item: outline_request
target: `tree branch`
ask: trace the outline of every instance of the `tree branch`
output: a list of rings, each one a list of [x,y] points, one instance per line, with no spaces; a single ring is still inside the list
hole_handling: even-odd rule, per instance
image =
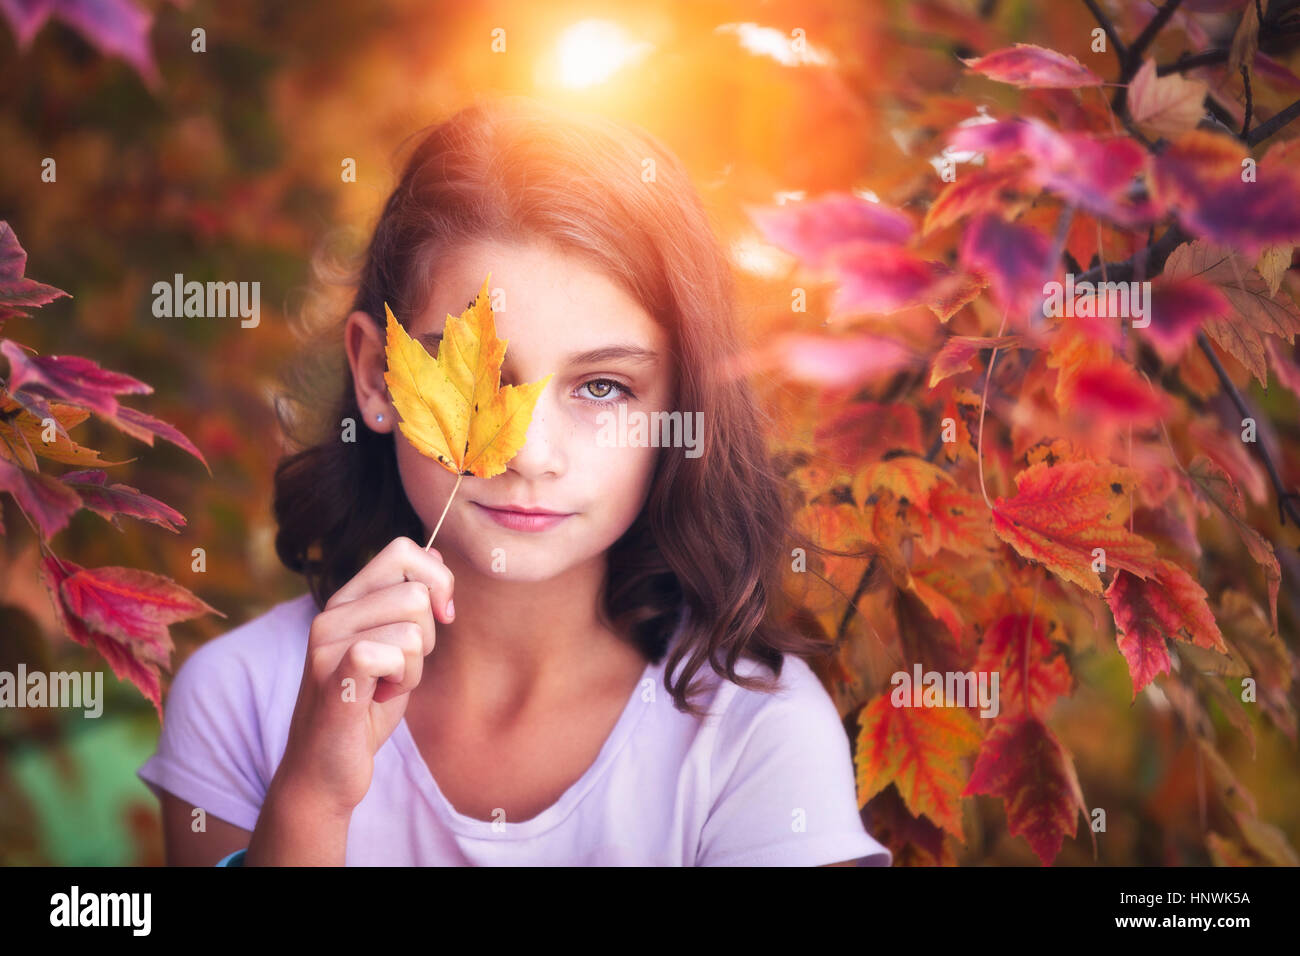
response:
[[[1300,100],[1297,100],[1272,117],[1267,121],[1258,125],[1245,139],[1248,146],[1254,146],[1273,135],[1290,122],[1300,116]]]
[[[1260,456],[1263,460],[1273,485],[1278,495],[1279,522],[1285,527],[1287,513],[1291,516],[1293,522],[1300,528],[1300,514],[1292,500],[1300,500],[1300,493],[1286,489],[1274,463],[1262,442],[1256,442]],[[1255,417],[1251,411],[1215,353],[1205,332],[1202,330],[1197,332],[1197,343],[1210,362],[1224,390],[1228,393],[1243,419]]]
[[[1082,274],[1075,282],[1094,282],[1104,279],[1111,281],[1129,281],[1133,279],[1138,261],[1145,256],[1146,260],[1144,270],[1146,278],[1150,278],[1159,273],[1169,255],[1180,245],[1191,238],[1175,223],[1169,227],[1159,240],[1152,244],[1139,250],[1129,259],[1101,265]]]
[[[1136,73],[1141,64],[1141,57],[1181,4],[1183,0],[1167,0],[1138,37],[1129,51],[1126,64],[1126,75],[1124,82],[1133,77]]]
[[[1240,138],[1248,141],[1253,110],[1253,102],[1249,68],[1244,62],[1239,69],[1243,80],[1245,100],[1245,107],[1244,118]]]
[[[1230,51],[1226,49],[1214,49],[1195,54],[1185,54],[1172,63],[1157,66],[1157,76],[1164,76],[1173,73],[1180,73],[1200,67],[1214,65],[1227,61]]]
[[[1095,0],[1082,0],[1091,12],[1109,39],[1117,55],[1122,70],[1127,57],[1127,47],[1120,38],[1111,20],[1100,8]]]

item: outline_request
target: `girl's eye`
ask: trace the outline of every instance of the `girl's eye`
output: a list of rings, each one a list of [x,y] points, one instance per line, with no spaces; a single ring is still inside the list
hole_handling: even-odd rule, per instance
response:
[[[609,399],[613,389],[625,399],[636,398],[629,388],[615,381],[607,379],[594,379],[586,382],[579,388],[590,388],[589,394],[594,395],[596,400],[586,398],[582,399],[586,403],[596,405],[614,404],[616,400]]]

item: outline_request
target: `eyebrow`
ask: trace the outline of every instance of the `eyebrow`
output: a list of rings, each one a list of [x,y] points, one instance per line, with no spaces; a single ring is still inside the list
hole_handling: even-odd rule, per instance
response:
[[[659,362],[659,354],[655,351],[632,345],[613,345],[587,351],[572,353],[567,357],[567,364],[574,365],[594,364],[603,362],[624,360],[643,365],[653,365]],[[420,334],[417,338],[426,348],[432,354],[441,341],[443,333],[432,332]]]

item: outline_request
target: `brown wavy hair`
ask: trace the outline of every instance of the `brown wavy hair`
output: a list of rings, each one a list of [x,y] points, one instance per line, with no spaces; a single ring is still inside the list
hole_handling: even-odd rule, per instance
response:
[[[306,576],[318,609],[395,536],[422,539],[423,526],[402,490],[391,433],[376,433],[363,424],[340,334],[348,311],[364,310],[382,331],[385,300],[399,317],[419,315],[428,304],[437,259],[474,240],[547,241],[584,258],[620,284],[668,334],[677,366],[676,408],[707,412],[700,457],[661,454],[644,508],[611,549],[602,614],[616,631],[630,633],[649,660],[660,661],[684,606],[683,632],[668,661],[665,684],[677,708],[699,716],[690,682],[707,660],[717,674],[750,689],[774,690],[785,652],[810,659],[830,647],[771,620],[789,539],[804,541],[791,527],[792,488],[771,464],[763,437],[772,424],[743,380],[728,371],[741,348],[731,266],[711,227],[709,217],[681,162],[651,133],[598,116],[570,111],[523,96],[487,96],[413,136],[418,140],[355,268],[331,271],[318,253],[318,275],[355,290],[350,309],[315,288],[310,308],[336,324],[301,332],[319,350],[289,368],[288,393],[308,415],[293,415],[277,400],[280,424],[301,448],[278,462],[274,483],[277,555],[288,568]],[[768,665],[772,678],[739,676],[734,668],[743,654]],[[351,418],[356,441],[340,441],[340,425]],[[655,164],[652,182],[642,181],[648,160]]]

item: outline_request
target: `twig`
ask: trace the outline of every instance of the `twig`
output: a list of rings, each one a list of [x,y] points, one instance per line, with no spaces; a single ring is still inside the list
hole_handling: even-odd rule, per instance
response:
[[[1172,63],[1157,66],[1157,76],[1164,76],[1173,73],[1180,73],[1200,67],[1214,65],[1227,61],[1231,52],[1226,49],[1214,49],[1195,54],[1185,54]]]
[[[1300,494],[1286,489],[1269,453],[1262,442],[1255,442],[1278,496],[1279,521],[1284,527],[1286,523],[1286,514],[1290,514],[1293,522],[1300,528],[1300,513],[1291,500],[1300,500]],[[1198,345],[1209,360],[1224,390],[1228,393],[1242,418],[1255,418],[1242,396],[1231,380],[1203,330],[1197,333]]]
[[[1126,113],[1126,105],[1127,84],[1133,79],[1141,65],[1142,56],[1181,4],[1183,0],[1167,0],[1128,49],[1119,80],[1120,86],[1116,91],[1112,104],[1116,112],[1122,115]]]
[[[1246,138],[1247,145],[1254,146],[1273,135],[1290,122],[1300,116],[1300,100],[1297,100],[1272,117],[1267,121],[1258,125]]]
[[[463,474],[458,474],[457,481],[453,489],[446,505],[429,540],[424,549],[427,552],[431,546],[435,537],[439,530],[452,501],[460,485],[463,478]]]
[[[1084,0],[1085,4],[1092,13],[1094,17],[1109,39],[1118,57],[1122,69],[1127,57],[1127,47],[1120,38],[1111,20],[1100,8],[1095,0]]]
[[[1253,108],[1252,92],[1249,67],[1244,63],[1239,66],[1244,85],[1245,103],[1245,113],[1240,138],[1247,141],[1250,130]]]
[[[1127,260],[1102,264],[1080,276],[1075,282],[1095,282],[1099,279],[1106,281],[1129,281],[1133,278],[1139,257],[1146,256],[1145,268],[1149,276],[1158,274],[1167,258],[1175,248],[1191,238],[1176,224],[1170,226],[1157,242],[1139,250]]]
[[[1167,0],[1134,42],[1128,53],[1126,68],[1130,78],[1136,74],[1141,62],[1141,57],[1181,4],[1183,0]]]

